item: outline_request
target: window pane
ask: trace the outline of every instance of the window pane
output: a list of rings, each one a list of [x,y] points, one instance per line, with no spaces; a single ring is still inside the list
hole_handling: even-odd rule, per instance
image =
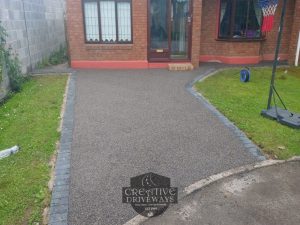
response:
[[[230,37],[231,33],[231,24],[232,6],[232,1],[230,0],[221,0],[220,17],[220,27],[219,36],[222,37]]]
[[[253,0],[237,0],[235,17],[234,36],[232,37],[237,38],[243,37],[250,38],[256,38],[260,37],[260,33],[261,13],[262,13],[257,3],[257,1]],[[253,2],[255,1],[256,3]]]
[[[116,40],[116,24],[115,5],[115,1],[100,1],[100,5],[101,23],[101,38],[103,42],[115,42]]]
[[[151,49],[161,49],[168,48],[168,20],[167,15],[168,5],[168,1],[164,0],[151,0],[150,3],[150,18],[151,34],[150,39],[151,37]]]
[[[262,17],[262,11],[259,5],[257,0],[221,0],[220,13],[220,24],[219,37],[223,38],[227,37],[228,38],[259,38],[261,35],[261,30],[260,32]]]
[[[190,11],[190,0],[172,0],[171,3],[171,27],[172,25],[171,32],[171,58],[184,59],[188,57],[189,38],[188,19],[190,15],[189,13]]]
[[[130,3],[128,2],[120,2],[117,4],[118,18],[118,40],[121,42],[130,42],[131,40],[131,14]]]
[[[237,38],[244,37],[246,36],[247,22],[247,18],[249,6],[249,1],[247,0],[236,0],[236,6],[234,22],[233,27],[233,38]]]
[[[247,38],[259,38],[261,35],[261,29],[262,15],[262,11],[259,5],[258,6],[258,1],[254,0],[250,0],[249,19],[247,20],[249,20],[246,34]]]
[[[89,41],[99,41],[99,30],[98,17],[97,2],[85,2],[84,5],[85,22],[86,36],[86,40]]]

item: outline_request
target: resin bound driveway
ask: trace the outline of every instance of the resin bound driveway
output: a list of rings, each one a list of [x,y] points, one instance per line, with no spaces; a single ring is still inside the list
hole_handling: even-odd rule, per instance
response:
[[[118,70],[114,71],[106,70],[97,71],[91,70],[85,70],[77,71],[77,75],[73,137],[71,155],[70,190],[68,224],[73,225],[93,224],[114,225],[123,224],[137,215],[129,204],[122,204],[122,187],[130,186],[130,178],[148,172],[154,172],[171,178],[171,186],[179,188],[180,196],[185,187],[199,180],[216,173],[253,162],[258,160],[246,150],[243,144],[213,113],[186,90],[185,85],[208,68],[202,65],[201,69],[191,72],[169,72],[165,70],[140,70],[130,71]]]

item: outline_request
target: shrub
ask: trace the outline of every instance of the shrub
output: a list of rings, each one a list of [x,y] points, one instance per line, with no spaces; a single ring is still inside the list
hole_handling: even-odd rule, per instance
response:
[[[49,58],[49,63],[52,65],[62,64],[62,63],[66,62],[68,58],[67,59],[66,48],[61,45],[60,46],[59,50],[52,53]]]
[[[67,62],[68,58],[66,48],[61,45],[60,44],[60,48],[56,51],[52,52],[50,56],[47,58],[42,59],[37,65],[37,68],[41,69],[47,66],[56,65],[61,64]]]
[[[22,83],[25,81],[25,77],[23,76],[22,75],[21,66],[20,68],[20,63],[17,57],[14,57],[10,56],[6,63],[8,76],[10,81],[10,86],[11,90],[17,92],[21,90]]]

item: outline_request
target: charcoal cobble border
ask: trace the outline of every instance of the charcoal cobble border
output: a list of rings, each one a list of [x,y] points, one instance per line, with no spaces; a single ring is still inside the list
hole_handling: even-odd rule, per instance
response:
[[[203,105],[215,115],[224,125],[230,129],[233,133],[243,144],[246,150],[258,160],[261,161],[266,160],[266,158],[262,153],[261,149],[249,139],[243,131],[242,131],[236,126],[224,115],[219,111],[203,96],[194,89],[195,82],[202,81],[208,77],[214,75],[219,72],[223,70],[224,69],[221,69],[211,68],[198,76],[193,80],[186,85],[186,90],[193,96]]]
[[[51,200],[49,215],[49,225],[67,225],[68,223],[69,194],[70,178],[70,166],[71,152],[73,131],[74,117],[74,111],[75,95],[77,74],[74,71],[70,74],[70,78],[67,93],[65,109],[62,124],[60,144],[55,167],[55,177]]]

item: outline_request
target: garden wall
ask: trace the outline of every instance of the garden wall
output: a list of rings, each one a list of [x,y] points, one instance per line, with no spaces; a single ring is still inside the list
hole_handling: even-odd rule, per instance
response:
[[[0,70],[0,104],[3,99],[4,99],[8,92],[9,88],[9,79],[8,77],[5,69],[1,67]]]
[[[65,8],[65,0],[0,0],[0,20],[6,29],[9,36],[8,37],[7,42],[17,54],[22,64],[22,72],[27,73],[34,68],[38,62],[47,57],[54,51],[58,49],[60,45],[65,45],[66,41],[65,34],[64,20]]]

